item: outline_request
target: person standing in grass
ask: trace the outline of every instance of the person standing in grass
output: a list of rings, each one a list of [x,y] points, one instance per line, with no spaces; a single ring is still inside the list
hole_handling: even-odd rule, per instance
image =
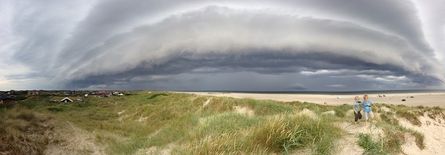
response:
[[[368,99],[368,95],[364,95],[363,98],[363,108],[366,122],[367,121],[369,120],[367,119],[371,119],[373,116],[372,108],[371,108],[373,104],[371,100]]]
[[[353,105],[354,115],[354,119],[356,124],[358,120],[361,119],[362,116],[360,112],[361,110],[361,103],[358,96],[355,96]]]

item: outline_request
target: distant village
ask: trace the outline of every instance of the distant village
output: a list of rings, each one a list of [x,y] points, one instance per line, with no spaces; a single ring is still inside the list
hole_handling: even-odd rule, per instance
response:
[[[51,96],[55,98],[50,101],[53,102],[59,102],[63,103],[76,102],[82,102],[84,98],[91,97],[102,97],[121,96],[128,95],[131,93],[128,91],[106,90],[96,90],[92,91],[82,90],[50,90],[52,91],[46,90],[11,90],[9,91],[0,91],[0,105],[8,104],[12,104],[18,101],[27,99],[27,98],[35,96]]]

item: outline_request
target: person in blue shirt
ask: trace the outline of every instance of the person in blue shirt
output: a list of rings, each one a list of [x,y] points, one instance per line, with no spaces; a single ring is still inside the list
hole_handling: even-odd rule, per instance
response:
[[[355,122],[357,122],[359,118],[360,120],[362,116],[360,112],[362,108],[361,107],[361,102],[359,97],[357,96],[355,96],[353,105],[354,115],[355,119],[354,117]]]
[[[372,106],[373,105],[372,101],[368,99],[368,95],[364,95],[363,98],[363,104],[362,104],[364,112],[365,119],[367,122],[367,120],[372,118],[373,117]]]

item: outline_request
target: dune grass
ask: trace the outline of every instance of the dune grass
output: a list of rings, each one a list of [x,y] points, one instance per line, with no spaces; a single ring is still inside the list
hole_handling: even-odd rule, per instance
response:
[[[315,104],[304,102],[282,102],[267,100],[239,99],[224,97],[197,96],[197,95],[153,91],[149,93],[144,91],[140,91],[126,96],[115,96],[104,98],[91,96],[78,103],[64,104],[50,102],[52,96],[36,96],[20,102],[15,108],[16,113],[31,111],[39,117],[53,118],[54,123],[69,122],[81,129],[94,134],[96,143],[105,146],[106,154],[146,154],[147,150],[167,151],[173,154],[284,154],[302,151],[314,154],[334,154],[337,147],[334,143],[344,135],[342,130],[334,124],[339,122],[352,121],[353,117],[346,117],[353,106],[348,104],[336,106]],[[416,137],[416,143],[420,148],[425,147],[421,133],[406,129],[401,127],[395,117],[402,117],[408,120],[422,112],[436,116],[442,116],[442,109],[398,107],[387,105],[393,112],[385,112],[377,105],[375,110],[380,112],[381,121],[376,124],[384,130],[383,136],[374,140],[368,135],[360,135],[357,143],[365,149],[367,154],[381,153],[394,154],[401,153],[401,146],[404,142],[404,134],[408,133]],[[11,116],[12,109],[0,109],[3,120],[11,120],[16,123],[18,119],[32,119],[32,116]],[[315,113],[316,118],[298,114],[305,108]],[[325,115],[321,113],[334,111],[335,115]],[[237,107],[249,112],[249,114],[237,111]]]
[[[412,133],[412,134],[415,138],[416,145],[421,149],[423,149],[421,150],[425,149],[424,136],[422,133],[415,131],[410,132]]]
[[[364,154],[398,154],[402,153],[402,145],[406,142],[405,135],[411,133],[408,130],[397,125],[385,124],[387,123],[385,122],[381,122],[377,125],[382,128],[383,132],[383,135],[379,135],[377,139],[373,139],[370,134],[359,134],[357,144],[362,147],[365,151]]]
[[[399,121],[395,118],[395,114],[392,112],[381,112],[380,115],[381,120],[385,122],[386,123],[391,124],[389,125],[394,125],[398,126],[399,125]]]
[[[445,114],[443,113],[443,109],[439,107],[425,107],[423,106],[411,107],[404,105],[392,105],[384,104],[380,106],[384,106],[395,111],[396,115],[401,118],[405,119],[411,123],[412,124],[417,126],[421,126],[421,123],[419,119],[420,116],[427,116],[430,118],[435,120],[440,118],[441,119],[445,120]]]
[[[386,136],[381,138],[384,146],[389,149],[382,148],[385,152],[393,154],[400,153],[402,152],[401,147],[405,141],[405,135],[408,134],[414,136],[416,145],[420,149],[425,149],[424,139],[424,135],[417,131],[400,126],[399,120],[395,117],[397,117],[408,120],[412,124],[417,126],[421,126],[421,123],[418,117],[422,116],[426,113],[430,113],[431,109],[432,110],[436,108],[422,107],[410,107],[402,105],[388,105],[384,104],[378,106],[384,106],[396,112],[390,112],[380,111],[380,121],[376,125],[382,128]]]
[[[445,114],[443,113],[444,111],[442,108],[438,107],[433,107],[431,108],[424,108],[425,110],[423,111],[428,111],[427,116],[432,119],[441,118],[444,120],[445,120]]]
[[[417,126],[421,126],[421,123],[416,114],[410,111],[404,110],[400,109],[402,110],[397,110],[396,113],[399,117],[405,118],[407,120],[412,124]]]
[[[188,150],[190,154],[203,154],[248,153],[289,153],[292,151],[297,149],[308,148],[312,150],[313,154],[331,154],[335,148],[334,145],[335,140],[341,136],[341,131],[331,123],[330,124],[327,118],[315,119],[304,116],[286,115],[279,115],[270,118],[266,118],[261,123],[257,123],[249,128],[245,128],[237,132],[222,132],[219,134],[212,134],[196,140],[186,145],[185,150]]]
[[[15,108],[8,110],[2,109],[0,115],[0,153],[11,154],[42,154],[48,144],[49,144],[57,140],[52,137],[52,130],[54,126],[50,123],[51,118],[46,116],[40,115],[30,110],[26,110],[19,108]]]
[[[383,148],[383,143],[377,140],[377,141],[372,139],[372,137],[368,134],[359,134],[358,137],[358,145],[362,147],[363,148],[365,152],[363,153],[366,155],[381,155],[388,154]]]
[[[241,153],[258,153],[263,154],[291,152],[302,149],[309,149],[315,154],[329,154],[333,152],[335,139],[341,136],[341,130],[333,125],[335,119],[344,117],[346,106],[342,107],[319,105],[309,103],[291,102],[286,103],[267,100],[239,99],[224,97],[210,97],[176,93],[160,92],[145,92],[141,91],[127,96],[115,96],[104,98],[91,96],[80,102],[68,104],[53,103],[50,96],[36,96],[20,102],[18,110],[29,110],[54,118],[56,122],[70,122],[74,125],[95,135],[95,141],[101,145],[105,145],[107,154],[134,154],[150,148],[166,148],[166,146],[175,146],[171,151],[181,154],[205,154],[211,152],[228,153],[232,154]],[[337,117],[315,119],[296,115],[295,113],[305,108],[310,109],[319,114],[326,111],[336,111]],[[241,107],[253,112],[253,116],[237,112],[234,107]],[[211,101],[207,106],[203,105],[207,100]]]

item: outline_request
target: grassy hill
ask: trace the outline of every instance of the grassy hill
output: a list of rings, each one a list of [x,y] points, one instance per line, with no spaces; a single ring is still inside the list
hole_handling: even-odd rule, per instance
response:
[[[444,119],[443,109],[438,108],[397,106],[384,104],[378,104],[374,109],[376,117],[372,123],[366,125],[362,122],[358,124],[353,124],[352,105],[331,106],[297,102],[280,102],[265,100],[239,99],[223,97],[211,97],[177,93],[140,91],[128,96],[116,96],[105,98],[90,96],[82,101],[67,104],[51,103],[52,96],[34,96],[20,102],[12,107],[0,109],[0,153],[22,154],[32,152],[36,154],[176,154],[240,154],[244,153],[267,154],[335,154],[341,152],[343,148],[339,147],[341,143],[350,143],[364,154],[398,154],[403,152],[402,146],[407,142],[408,137],[412,137],[419,149],[425,148],[423,133],[405,127],[400,124],[400,119],[406,120],[415,125],[421,125],[418,116],[429,116],[433,119]],[[364,127],[366,131],[348,131],[348,126]],[[378,133],[365,132],[374,128]]]

